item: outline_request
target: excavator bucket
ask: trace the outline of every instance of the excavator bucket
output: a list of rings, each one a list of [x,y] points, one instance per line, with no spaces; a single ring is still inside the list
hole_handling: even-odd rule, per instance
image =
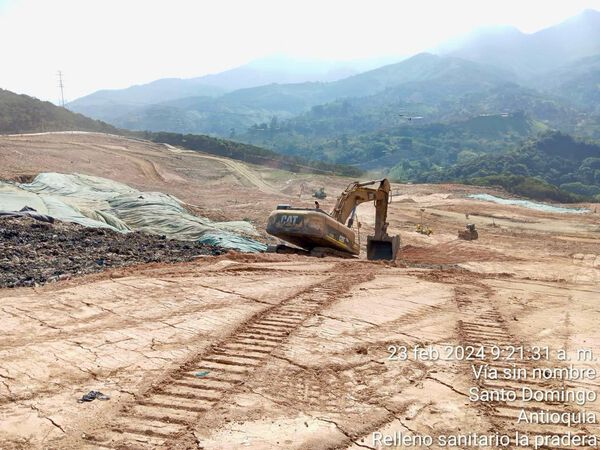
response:
[[[375,239],[374,236],[367,236],[367,260],[395,260],[400,246],[400,235],[395,236],[387,236],[381,239]]]

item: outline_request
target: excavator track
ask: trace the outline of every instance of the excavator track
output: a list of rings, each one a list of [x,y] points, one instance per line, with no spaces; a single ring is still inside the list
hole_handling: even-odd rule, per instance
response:
[[[477,404],[482,413],[494,426],[498,430],[507,430],[512,437],[516,431],[523,435],[541,435],[575,433],[580,435],[598,433],[598,424],[586,425],[578,424],[570,427],[563,424],[538,424],[518,423],[517,419],[521,409],[528,413],[545,409],[561,413],[577,411],[572,405],[565,402],[533,401],[524,402],[522,397],[518,395],[516,403],[499,401],[486,404]],[[487,350],[493,346],[503,347],[519,344],[529,347],[527,343],[521,342],[511,332],[504,317],[492,303],[483,295],[481,301],[475,303],[465,298],[457,298],[457,303],[463,319],[458,321],[458,332],[462,345],[484,346]],[[523,388],[538,389],[552,389],[562,386],[568,386],[574,388],[587,388],[584,384],[575,381],[563,382],[555,380],[546,381],[526,379],[504,380],[483,379],[476,384],[483,389],[499,389],[514,390],[518,392]],[[534,361],[529,359],[508,361],[503,359],[495,360],[489,357],[479,362],[501,372],[506,368],[511,370],[524,369],[531,371],[532,367],[559,367],[562,363],[556,360]],[[571,450],[573,447],[550,447],[543,445],[538,448],[549,450]],[[511,448],[522,448],[511,438]]]
[[[325,280],[278,304],[256,314],[225,339],[214,345],[206,352],[169,374],[165,382],[152,388],[143,395],[138,395],[135,401],[122,406],[116,417],[98,431],[86,433],[86,441],[90,448],[170,448],[178,441],[189,435],[202,415],[223,401],[228,394],[236,392],[253,374],[288,338],[304,321],[337,299],[340,294],[349,290],[354,286],[372,279],[374,273],[367,271],[349,280],[346,273],[334,274]]]

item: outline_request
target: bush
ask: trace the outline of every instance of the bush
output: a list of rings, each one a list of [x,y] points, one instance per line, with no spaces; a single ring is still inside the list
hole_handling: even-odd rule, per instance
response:
[[[574,193],[580,195],[590,197],[596,196],[596,195],[600,194],[600,187],[591,185],[587,185],[580,182],[573,182],[571,183],[565,183],[560,185],[560,188],[566,191]]]

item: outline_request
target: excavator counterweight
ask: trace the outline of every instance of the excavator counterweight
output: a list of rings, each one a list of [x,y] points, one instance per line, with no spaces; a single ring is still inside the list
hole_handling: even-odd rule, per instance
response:
[[[386,178],[362,183],[356,182],[351,183],[339,197],[332,212],[328,214],[319,208],[312,209],[306,208],[294,208],[288,205],[279,205],[276,210],[272,212],[268,220],[267,229],[268,233],[314,254],[342,254],[357,255],[361,252],[352,226],[355,218],[356,208],[359,204],[370,201],[374,202],[376,214],[375,219],[375,234],[367,238],[367,259],[372,260],[395,260],[400,244],[400,237],[387,235],[387,210],[390,197],[390,183]],[[369,187],[379,183],[377,188]]]

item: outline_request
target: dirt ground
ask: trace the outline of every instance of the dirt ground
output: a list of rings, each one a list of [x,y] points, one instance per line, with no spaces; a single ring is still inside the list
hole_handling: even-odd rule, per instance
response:
[[[600,434],[598,424],[571,425],[515,423],[519,409],[572,411],[569,402],[483,403],[469,400],[470,387],[552,387],[552,382],[474,380],[469,362],[456,359],[432,361],[410,357],[405,361],[389,358],[399,348],[491,345],[562,348],[570,354],[583,347],[600,355],[600,214],[559,215],[471,200],[465,194],[495,191],[457,185],[394,185],[395,197],[389,209],[389,232],[401,234],[403,247],[397,262],[387,263],[273,254],[207,256],[176,264],[149,264],[115,269],[32,288],[0,289],[0,449],[160,448],[203,449],[344,449],[379,448],[376,435],[400,433],[410,436],[464,433]],[[0,137],[0,179],[24,179],[42,171],[76,172],[112,178],[140,189],[171,193],[212,219],[249,219],[262,231],[269,211],[278,203],[312,206],[314,190],[323,186],[330,195],[321,205],[329,209],[349,180],[276,171],[144,142],[93,134],[52,134],[35,136]],[[468,243],[456,237],[467,221],[477,224],[480,239]],[[372,205],[361,205],[362,243],[372,227]],[[93,389],[110,396],[110,400],[78,403],[79,398]],[[562,384],[598,392],[600,381],[591,379]],[[414,231],[421,220],[435,231],[429,238]],[[498,369],[511,364],[487,357],[482,361]],[[538,362],[523,358],[512,365],[532,369]],[[399,445],[390,448],[442,448],[437,445]],[[577,366],[600,370],[597,358]],[[600,412],[598,400],[585,404],[585,410]],[[545,364],[562,368],[554,352]],[[539,448],[591,448],[547,445]]]

